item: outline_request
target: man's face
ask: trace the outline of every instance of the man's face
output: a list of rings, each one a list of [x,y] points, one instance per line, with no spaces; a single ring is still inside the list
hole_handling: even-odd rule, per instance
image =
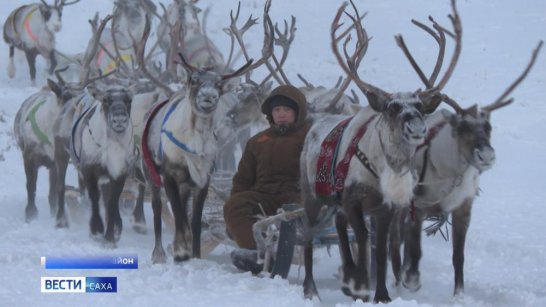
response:
[[[273,121],[276,125],[287,125],[295,122],[296,118],[296,114],[295,110],[289,107],[285,106],[276,106],[272,109],[272,113]]]

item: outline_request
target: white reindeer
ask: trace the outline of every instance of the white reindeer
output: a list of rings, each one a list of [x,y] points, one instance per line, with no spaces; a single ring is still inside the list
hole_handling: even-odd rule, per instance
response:
[[[367,302],[370,298],[367,267],[366,246],[368,234],[364,219],[365,214],[376,218],[376,238],[377,280],[373,302],[389,302],[390,298],[386,287],[387,237],[390,222],[395,208],[402,208],[409,205],[413,196],[413,188],[417,183],[411,162],[418,145],[424,141],[427,129],[423,115],[434,111],[442,100],[440,92],[453,72],[460,50],[461,26],[457,13],[453,4],[453,23],[457,39],[457,44],[450,65],[438,86],[426,91],[387,93],[361,80],[356,71],[360,50],[367,48],[368,38],[361,24],[358,12],[353,4],[357,16],[351,16],[357,32],[356,52],[349,58],[346,40],[344,53],[348,59],[343,60],[338,49],[339,36],[335,33],[340,29],[339,21],[347,6],[345,2],[338,10],[331,27],[332,48],[340,66],[366,95],[369,106],[359,111],[351,119],[340,116],[322,116],[314,121],[305,141],[301,159],[302,198],[306,221],[304,252],[305,270],[304,293],[307,298],[317,295],[313,274],[313,234],[326,218],[319,214],[324,204],[334,213],[339,206],[335,221],[339,239],[342,266],[340,270],[343,293]],[[359,251],[355,263],[349,244],[347,232],[348,223],[354,231]]]
[[[212,70],[200,69],[189,64],[182,53],[179,54],[187,79],[185,88],[173,93],[169,86],[164,84],[148,71],[144,58],[144,52],[150,31],[150,24],[147,19],[142,40],[137,47],[137,59],[143,73],[165,91],[169,100],[154,106],[149,115],[142,136],[141,150],[143,159],[143,169],[152,192],[152,205],[154,216],[155,245],[152,257],[153,263],[166,262],[166,256],[162,245],[161,214],[162,209],[161,190],[163,186],[175,218],[175,235],[173,246],[175,261],[185,261],[192,256],[200,258],[201,218],[215,156],[217,152],[219,129],[214,126],[219,98],[223,93],[227,82],[243,74],[252,67],[252,59],[239,69],[232,73],[222,75]],[[191,230],[187,214],[187,203],[191,194],[193,194],[193,204]]]
[[[497,100],[486,106],[480,108],[476,105],[466,109],[461,108],[455,101],[446,96],[445,100],[456,110],[456,114],[443,110],[434,114],[425,120],[431,129],[425,143],[417,149],[415,169],[420,175],[419,184],[416,189],[413,209],[397,212],[391,228],[390,250],[393,269],[398,285],[401,281],[404,286],[412,291],[416,291],[421,287],[419,265],[422,253],[421,246],[421,229],[426,218],[433,217],[439,222],[426,229],[428,235],[436,233],[451,214],[453,251],[454,285],[454,296],[464,292],[464,250],[467,230],[469,226],[473,202],[479,191],[479,175],[492,167],[495,161],[495,152],[490,143],[491,131],[490,118],[491,112],[511,103],[514,99],[507,99],[509,95],[527,75],[534,64],[543,42],[541,41],[535,50],[529,63],[524,71],[505,91]],[[404,258],[402,268],[400,258],[400,245],[404,242]],[[429,87],[434,83],[429,79],[425,84]],[[416,71],[421,71],[415,64]]]
[[[95,236],[104,234],[104,238],[109,244],[114,244],[119,240],[122,229],[122,222],[119,211],[119,200],[127,175],[132,171],[136,156],[133,131],[130,118],[132,94],[124,86],[112,85],[106,86],[96,83],[87,88],[96,100],[92,107],[82,113],[72,128],[71,157],[80,174],[92,205],[92,215],[90,221],[90,233]],[[105,232],[99,209],[99,200],[101,196],[104,201],[107,224]]]
[[[52,118],[56,118],[60,113],[64,102],[61,95],[60,85],[48,78],[48,86],[26,99],[21,106],[16,115],[14,123],[14,134],[17,141],[18,145],[22,152],[26,178],[27,198],[27,205],[25,211],[25,219],[27,223],[36,218],[38,211],[35,202],[36,185],[39,167],[44,166],[49,169],[49,194],[48,198],[50,207],[50,212],[52,216],[57,213],[57,204],[56,193],[57,175],[55,167],[54,154],[53,125]],[[62,222],[56,226],[63,227]]]
[[[49,63],[49,74],[52,75],[57,65],[57,61],[55,53],[55,33],[61,31],[61,19],[63,7],[69,5],[79,2],[80,0],[69,2],[62,0],[55,0],[54,6],[49,5],[43,0],[40,1],[43,3],[24,5],[18,8],[11,13],[4,24],[3,31],[4,40],[10,47],[9,55],[10,59],[8,67],[8,76],[12,79],[15,75],[15,65],[13,60],[15,48],[24,51],[28,63],[32,85],[35,85],[36,73],[35,61],[38,54],[42,55]]]

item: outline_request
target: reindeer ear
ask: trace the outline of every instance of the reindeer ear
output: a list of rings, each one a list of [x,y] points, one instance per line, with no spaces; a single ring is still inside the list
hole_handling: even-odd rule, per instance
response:
[[[449,124],[450,126],[454,127],[454,128],[458,126],[459,121],[458,119],[458,115],[453,113],[446,109],[441,109],[440,111],[442,115]],[[457,129],[452,129],[452,136],[455,137],[457,136]]]
[[[87,86],[87,90],[91,96],[97,100],[101,100],[102,96],[103,98],[102,92],[100,88],[95,85],[97,84],[92,84],[94,85],[89,85]]]
[[[51,15],[51,10],[48,8],[50,7],[40,6],[40,10],[43,17],[45,21],[48,21],[50,19]]]
[[[377,94],[372,91],[366,91],[365,94],[367,98],[369,104],[372,108],[374,110],[378,112],[382,112],[385,110],[386,104],[385,98]]]
[[[59,98],[60,98],[62,94],[62,90],[61,89],[56,82],[48,78],[47,80],[47,84],[50,90],[54,92],[55,95]]]

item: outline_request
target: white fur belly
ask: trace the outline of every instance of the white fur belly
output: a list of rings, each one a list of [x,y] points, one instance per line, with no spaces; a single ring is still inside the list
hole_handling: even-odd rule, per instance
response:
[[[123,174],[127,173],[128,169],[131,165],[131,161],[133,160],[133,147],[131,142],[130,146],[124,146],[120,143],[109,140],[106,149],[102,153],[101,160],[101,164],[107,169],[109,173],[113,178],[117,178]]]
[[[417,182],[411,172],[407,171],[401,174],[395,173],[390,167],[386,167],[380,175],[380,186],[383,197],[383,203],[392,203],[396,207],[400,208],[401,207],[409,206],[413,197],[413,190]]]
[[[134,160],[133,142],[131,138],[126,141],[119,142],[109,139],[105,141],[99,142],[90,134],[85,133],[82,137],[82,147],[81,164],[88,165],[99,164],[106,168],[108,172],[113,178],[117,178],[128,171],[129,168]]]
[[[460,185],[454,187],[452,191],[446,197],[441,203],[441,207],[444,212],[451,212],[461,206],[466,199],[473,199],[476,195],[478,191],[479,187],[479,175],[478,171],[474,167],[470,167],[464,174]]]

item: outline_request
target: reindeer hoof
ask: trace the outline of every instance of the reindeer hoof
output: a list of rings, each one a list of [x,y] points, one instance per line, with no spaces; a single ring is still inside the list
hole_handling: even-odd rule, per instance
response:
[[[142,223],[136,223],[132,225],[133,230],[138,233],[141,234],[146,234],[147,232],[146,224]]]
[[[101,241],[102,245],[105,249],[115,249],[117,247],[116,242],[109,241],[109,240],[104,237],[103,237]]]
[[[64,216],[62,217],[57,219],[55,227],[59,229],[66,228],[70,227],[69,226],[68,220],[67,220],[66,216]]]
[[[153,264],[159,264],[166,263],[166,254],[163,248],[161,247],[159,248],[155,247],[152,254],[152,259],[151,259]]]
[[[174,261],[177,263],[181,263],[187,261],[191,259],[191,256],[188,254],[183,254],[179,255],[175,255],[174,257]]]
[[[104,233],[104,225],[102,219],[101,220],[100,216],[92,216],[91,220],[90,221],[90,231],[92,236],[102,234]]]
[[[420,278],[420,274],[419,272],[413,273],[409,273],[404,271],[403,274],[402,279],[402,283],[405,288],[412,292],[414,292],[418,291],[421,287]]]
[[[37,207],[35,206],[27,206],[25,210],[25,222],[28,223],[37,218],[38,212]]]
[[[120,240],[122,229],[122,224],[121,219],[114,221],[113,224],[112,229],[108,228],[105,235],[105,240],[110,241],[108,242],[116,243]]]

